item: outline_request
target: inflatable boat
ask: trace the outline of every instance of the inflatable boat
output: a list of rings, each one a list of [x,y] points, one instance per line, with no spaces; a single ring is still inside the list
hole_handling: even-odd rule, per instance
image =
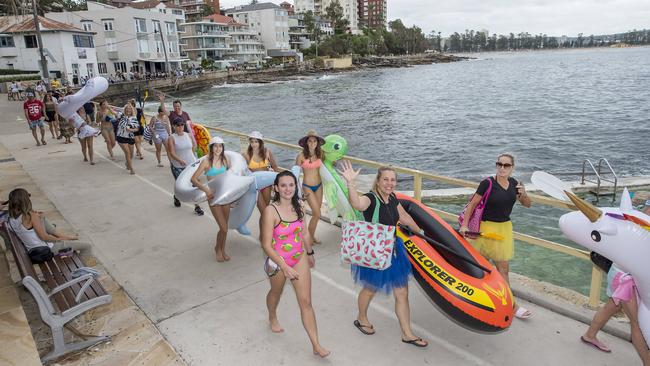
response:
[[[496,333],[506,330],[511,324],[514,314],[514,300],[508,284],[492,264],[484,258],[459,234],[447,223],[435,214],[432,210],[410,197],[399,193],[397,197],[404,208],[424,231],[424,235],[411,232],[406,227],[400,226],[396,233],[403,241],[412,264],[414,277],[426,294],[440,310],[452,320],[470,330],[483,333]]]

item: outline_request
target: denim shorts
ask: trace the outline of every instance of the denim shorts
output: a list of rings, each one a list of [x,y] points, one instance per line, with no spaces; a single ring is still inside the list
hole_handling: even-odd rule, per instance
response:
[[[44,128],[44,123],[42,119],[38,119],[38,120],[29,121],[29,126],[31,130],[38,128],[36,127]]]

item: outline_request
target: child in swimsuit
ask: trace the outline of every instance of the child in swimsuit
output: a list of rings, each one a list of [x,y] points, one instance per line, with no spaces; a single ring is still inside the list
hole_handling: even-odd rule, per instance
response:
[[[271,287],[267,295],[267,305],[271,330],[276,333],[284,332],[277,317],[277,309],[286,279],[290,279],[296,293],[302,321],[312,345],[314,354],[324,358],[331,353],[321,346],[319,342],[315,314],[311,301],[311,279],[310,268],[315,265],[314,253],[309,232],[304,230],[304,212],[298,194],[296,177],[289,171],[283,171],[277,175],[273,185],[274,195],[272,203],[264,211],[262,217],[262,247],[270,262],[275,263],[279,270],[269,276]]]
[[[307,135],[300,139],[298,143],[303,149],[296,158],[296,164],[302,168],[303,174],[303,179],[302,186],[304,187],[305,197],[310,207],[312,217],[308,226],[308,230],[316,244],[320,244],[320,240],[316,239],[315,234],[316,228],[320,217],[323,198],[322,181],[320,175],[320,168],[322,164],[323,153],[321,147],[325,142],[323,138],[317,135],[315,131],[309,131]]]

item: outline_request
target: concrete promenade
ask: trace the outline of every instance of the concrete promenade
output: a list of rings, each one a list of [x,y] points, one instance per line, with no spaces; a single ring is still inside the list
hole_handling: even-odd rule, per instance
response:
[[[269,286],[262,268],[263,255],[257,240],[257,211],[250,220],[253,236],[245,237],[231,230],[228,237],[227,250],[232,259],[229,263],[216,263],[213,250],[217,227],[205,203],[206,215],[198,218],[187,204],[175,209],[172,204],[172,178],[166,160],[164,168],[157,168],[154,155],[148,149],[143,160],[135,160],[136,176],[131,176],[124,168],[124,158],[120,149],[116,149],[117,162],[108,161],[102,137],[95,140],[96,166],[83,163],[78,143],[65,145],[48,137],[46,146],[36,147],[24,120],[21,103],[1,101],[0,106],[0,141],[83,239],[92,243],[95,256],[157,327],[186,362],[191,365],[303,365],[307,364],[360,365],[428,364],[453,365],[641,365],[631,344],[606,334],[599,335],[614,351],[609,355],[581,344],[579,337],[587,327],[583,324],[533,304],[525,304],[535,315],[528,321],[515,320],[508,332],[497,335],[483,335],[469,332],[449,320],[431,305],[415,282],[411,283],[410,297],[412,321],[415,333],[431,342],[428,348],[420,349],[402,343],[391,297],[377,296],[370,311],[370,318],[378,332],[372,336],[364,336],[351,324],[356,316],[356,288],[350,278],[349,269],[339,263],[338,248],[341,229],[321,222],[317,233],[323,244],[316,247],[316,266],[312,273],[313,299],[322,345],[333,352],[329,359],[321,360],[312,355],[310,346],[299,317],[297,304],[292,289],[286,288],[279,310],[280,320],[285,329],[284,334],[272,334],[268,327],[265,296]],[[0,192],[0,197],[5,197],[9,192]]]

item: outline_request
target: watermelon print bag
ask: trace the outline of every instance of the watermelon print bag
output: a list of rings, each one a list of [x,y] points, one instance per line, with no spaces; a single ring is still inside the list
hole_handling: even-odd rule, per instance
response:
[[[395,226],[385,225],[378,223],[379,211],[379,200],[375,195],[375,207],[371,222],[363,221],[343,221],[342,226],[341,260],[348,263],[374,269],[381,270],[389,268],[391,264],[394,249],[395,235]]]

